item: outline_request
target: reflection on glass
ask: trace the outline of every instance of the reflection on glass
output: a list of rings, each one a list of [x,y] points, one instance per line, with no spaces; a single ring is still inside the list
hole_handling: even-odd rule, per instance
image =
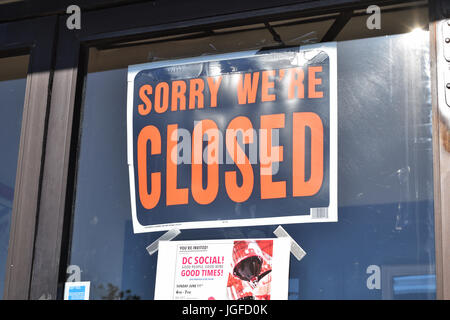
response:
[[[3,296],[6,264],[9,244],[9,240],[11,217],[13,203],[15,182],[21,127],[23,107],[26,83],[26,73],[28,61],[28,56],[22,56],[20,57],[4,58],[0,60],[0,156],[0,262],[0,300]]]
[[[435,267],[432,162],[432,138],[428,35],[425,31],[412,40],[409,34],[357,40],[338,43],[339,185],[339,221],[335,223],[295,224],[283,226],[308,254],[300,261],[291,258],[289,289],[289,299],[382,299],[382,288],[368,285],[368,277],[383,277],[384,265],[426,265],[426,272],[419,274],[426,278],[426,285],[418,279],[396,279],[397,296],[402,289],[418,280],[423,299],[435,299],[435,290],[432,284]],[[126,112],[127,68],[113,70],[89,73],[82,120],[82,131],[79,156],[72,240],[69,263],[81,267],[82,281],[91,281],[91,299],[153,299],[154,294],[157,254],[149,255],[145,248],[163,233],[132,234],[129,185],[126,152]],[[176,240],[265,238],[273,236],[276,226],[183,230]],[[367,272],[374,264],[381,274],[371,274]]]
[[[394,277],[393,282],[393,286],[394,296],[398,299],[423,299],[424,296],[436,293],[436,280],[435,275],[426,274],[427,275],[402,276]]]

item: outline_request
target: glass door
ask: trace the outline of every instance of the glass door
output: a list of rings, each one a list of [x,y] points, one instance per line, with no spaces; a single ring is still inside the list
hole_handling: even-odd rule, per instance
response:
[[[306,250],[306,256],[299,261],[291,257],[289,276],[289,299],[436,299],[434,231],[430,55],[427,10],[426,4],[411,8],[395,9],[385,15],[387,24],[381,33],[370,33],[361,14],[356,14],[336,38],[337,66],[338,160],[338,222],[287,224],[282,227]],[[69,278],[90,282],[90,299],[154,299],[157,254],[148,254],[146,247],[161,236],[161,232],[133,233],[127,157],[127,74],[129,65],[225,53],[232,54],[244,50],[266,50],[280,45],[280,38],[285,45],[300,47],[322,41],[336,17],[332,15],[317,18],[270,22],[271,29],[263,24],[214,30],[210,35],[193,34],[123,43],[90,48],[86,88],[81,114],[70,244],[68,254]],[[277,223],[273,225],[182,230],[175,240],[273,238]],[[241,213],[252,213],[258,218],[258,207],[244,202],[231,207],[217,209],[232,211],[237,219]]]

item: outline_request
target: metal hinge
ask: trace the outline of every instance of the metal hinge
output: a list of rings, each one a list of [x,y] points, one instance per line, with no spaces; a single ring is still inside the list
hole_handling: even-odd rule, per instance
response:
[[[443,49],[442,51],[443,55],[442,63],[441,65],[443,69],[444,75],[444,81],[443,85],[446,87],[444,88],[446,104],[450,107],[450,19],[446,20],[442,23],[442,35],[439,40],[442,41],[442,45]]]
[[[446,20],[443,24],[442,37],[444,40],[443,49],[444,57],[448,63],[449,61],[450,63],[450,20]]]

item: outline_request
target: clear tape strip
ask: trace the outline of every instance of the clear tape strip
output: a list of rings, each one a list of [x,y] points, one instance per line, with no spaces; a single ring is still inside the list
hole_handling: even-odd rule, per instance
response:
[[[282,226],[278,226],[273,233],[279,238],[283,237],[287,237],[290,239],[291,243],[291,249],[290,247],[291,252],[298,261],[300,261],[306,254],[306,253],[301,247],[286,231]]]
[[[165,233],[160,237],[148,246],[147,245],[146,249],[151,256],[153,254],[158,250],[159,246],[159,242],[162,241],[169,241],[173,239],[181,233],[182,232],[178,229],[171,229]]]

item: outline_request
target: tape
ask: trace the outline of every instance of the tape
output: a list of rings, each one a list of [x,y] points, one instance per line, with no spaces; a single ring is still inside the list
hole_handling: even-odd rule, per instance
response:
[[[278,226],[274,232],[273,232],[278,238],[287,237],[290,239],[291,245],[290,251],[299,262],[306,254],[306,253],[301,247],[286,231],[283,227],[279,226]]]
[[[171,229],[165,233],[160,237],[148,246],[147,245],[146,249],[151,256],[153,254],[158,250],[159,246],[159,241],[169,241],[173,239],[181,233],[182,232],[178,229]]]

